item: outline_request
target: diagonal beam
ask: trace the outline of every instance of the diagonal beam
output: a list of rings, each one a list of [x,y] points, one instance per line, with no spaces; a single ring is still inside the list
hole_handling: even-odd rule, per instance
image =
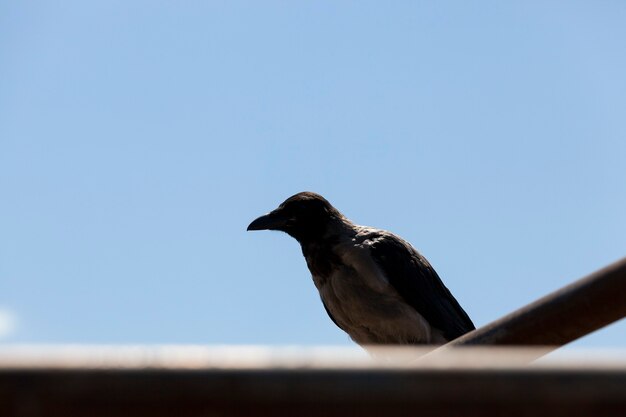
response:
[[[571,284],[545,296],[491,323],[466,334],[443,346],[450,347],[476,345],[538,345],[558,347],[566,344],[625,317],[626,313],[626,257]]]

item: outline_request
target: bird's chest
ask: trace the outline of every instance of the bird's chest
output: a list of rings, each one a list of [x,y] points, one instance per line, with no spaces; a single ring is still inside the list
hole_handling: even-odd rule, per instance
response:
[[[404,305],[397,293],[390,285],[375,263],[370,258],[366,248],[350,246],[346,247],[336,246],[333,251],[320,249],[304,253],[315,284],[326,307],[340,326],[350,333],[349,329],[361,326],[375,327],[381,321],[397,315],[399,306]]]
[[[338,244],[334,245],[313,245],[302,249],[314,282],[324,301],[332,302],[334,298],[355,302],[362,300],[372,301],[371,297],[382,294],[388,290],[389,284],[369,255],[367,249],[349,244]]]
[[[351,267],[343,265],[333,270],[331,274],[324,276],[312,275],[313,280],[325,305],[338,322],[343,325],[362,324],[368,322],[368,318],[381,315],[378,311],[389,297],[383,289],[368,286],[367,280]]]

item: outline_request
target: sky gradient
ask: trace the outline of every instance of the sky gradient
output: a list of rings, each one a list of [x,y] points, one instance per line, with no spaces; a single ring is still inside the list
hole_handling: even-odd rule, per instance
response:
[[[0,2],[0,341],[11,343],[153,343],[350,344],[349,338],[327,318],[296,242],[281,233],[246,233],[247,224],[299,190],[318,191],[354,222],[388,229],[409,240],[430,262],[479,327],[626,254],[626,6],[623,2],[376,2],[172,2],[123,1]],[[626,323],[620,322],[573,345],[626,347]]]

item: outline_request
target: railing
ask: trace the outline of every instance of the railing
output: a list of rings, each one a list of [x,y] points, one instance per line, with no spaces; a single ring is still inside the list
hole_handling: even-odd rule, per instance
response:
[[[621,319],[626,316],[626,257],[604,268],[507,315],[502,318],[469,333],[447,344],[446,347],[486,345],[550,346],[557,348]]]

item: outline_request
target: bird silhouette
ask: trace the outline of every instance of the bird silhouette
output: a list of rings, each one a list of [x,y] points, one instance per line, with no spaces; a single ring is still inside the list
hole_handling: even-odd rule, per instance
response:
[[[278,208],[256,219],[248,226],[247,230],[275,230],[287,233],[299,242],[308,267],[327,313],[335,324],[349,335],[352,340],[363,346],[397,344],[403,345],[426,344],[441,344],[454,339],[475,328],[470,318],[443,283],[429,262],[407,242],[393,233],[375,228],[357,225],[349,220],[320,195],[312,192],[301,192],[285,200]]]

